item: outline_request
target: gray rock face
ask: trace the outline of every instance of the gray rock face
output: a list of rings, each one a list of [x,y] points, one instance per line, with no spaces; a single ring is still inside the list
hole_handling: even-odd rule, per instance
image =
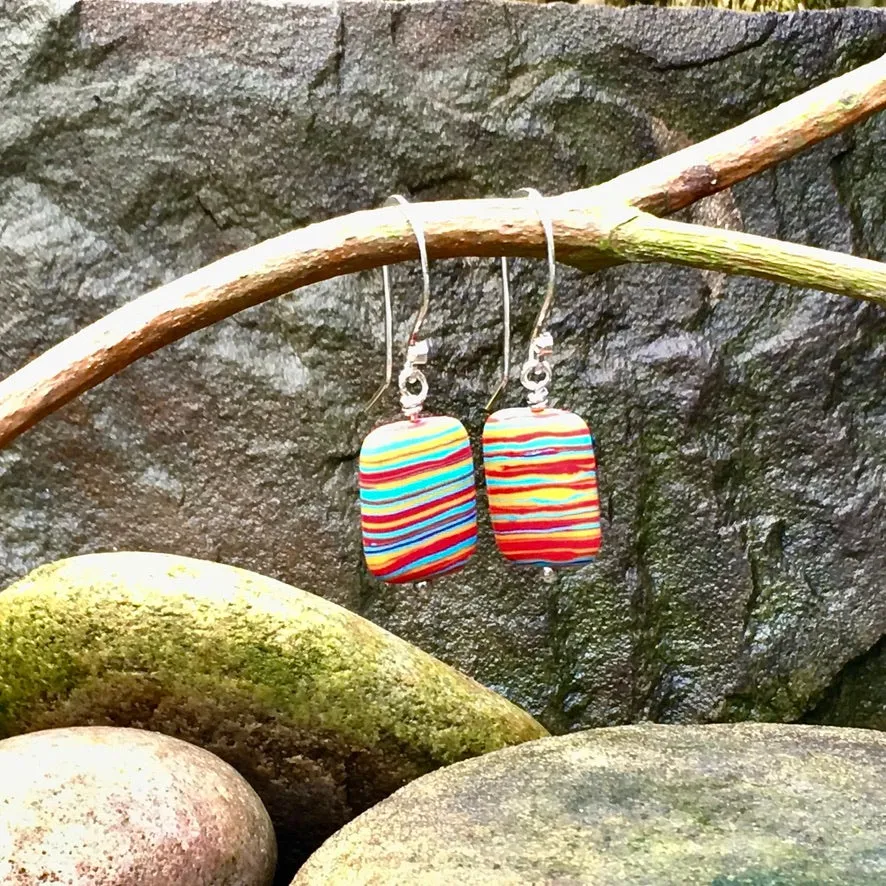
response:
[[[777,886],[879,886],[886,877],[886,811],[886,735],[880,732],[777,724],[725,724],[683,727],[643,724],[544,739],[445,768],[412,783],[344,827],[320,848],[300,871],[292,886],[323,886],[327,884],[469,883],[473,886],[517,886],[524,883],[617,886]]]
[[[606,535],[600,561],[547,585],[536,572],[503,563],[484,522],[479,555],[464,571],[421,588],[383,586],[368,578],[360,548],[355,461],[363,435],[397,413],[393,391],[369,416],[361,409],[381,378],[384,357],[379,272],[319,284],[217,324],[133,366],[41,424],[0,454],[0,584],[58,557],[111,549],[152,549],[233,563],[330,596],[502,692],[557,730],[638,719],[796,718],[812,707],[848,661],[864,655],[886,631],[886,494],[886,312],[838,297],[665,266],[634,266],[587,276],[562,268],[552,327],[556,342],[553,402],[587,418],[598,440]],[[393,191],[420,199],[499,195],[528,184],[550,193],[592,184],[731,125],[886,51],[886,15],[860,10],[786,16],[470,2],[399,4],[138,3],[86,0],[63,11],[50,2],[5,4],[0,37],[6,47],[0,79],[0,369],[4,373],[141,292],[230,252],[308,222],[380,203]],[[886,259],[886,116],[882,115],[693,211],[692,218]],[[444,261],[433,266],[431,409],[464,419],[476,442],[500,364],[500,285],[495,261]],[[514,355],[522,354],[543,292],[543,263],[514,263]],[[394,269],[397,342],[404,340],[420,295],[417,267]],[[500,405],[521,402],[515,382]]]
[[[860,658],[849,663],[818,705],[805,719],[812,722],[886,730],[886,638],[882,638],[874,648]]]
[[[205,750],[175,738],[139,730],[102,727],[81,727],[46,731],[0,740],[0,881],[6,886],[33,886],[36,882],[73,886],[269,886],[275,874],[276,846],[271,820],[255,792],[233,768]]]

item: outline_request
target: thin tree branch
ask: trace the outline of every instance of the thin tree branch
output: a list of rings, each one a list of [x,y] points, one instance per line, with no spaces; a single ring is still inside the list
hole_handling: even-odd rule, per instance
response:
[[[0,448],[53,411],[146,354],[243,309],[325,279],[419,257],[413,233],[397,206],[352,214],[309,225],[231,255],[150,292],[112,312],[52,348],[0,383]],[[421,213],[429,254],[433,258],[507,254],[541,255],[545,242],[535,210],[524,200],[487,200],[415,204],[415,211]],[[567,261],[572,253],[587,267],[600,257],[591,245],[601,234],[594,231],[593,219],[572,211],[575,220],[569,230],[557,231],[558,256]]]
[[[643,208],[674,209],[770,166],[886,105],[886,56],[732,130],[596,187],[550,199],[559,259],[589,270],[627,259],[660,259],[830,289],[849,295],[873,298],[869,289],[879,272],[873,262],[834,255],[742,235],[742,249],[723,231],[715,243],[711,231],[666,223],[656,253],[651,223],[628,204]],[[240,310],[320,280],[418,257],[413,235],[396,207],[351,214],[287,233],[230,256],[138,298],[47,351],[0,384],[0,447],[69,401],[142,356]],[[524,201],[490,199],[420,204],[430,256],[436,258],[478,255],[543,255],[544,239],[537,218]],[[767,261],[761,250],[777,248],[789,267]],[[692,246],[693,237],[700,237],[704,244]]]
[[[886,308],[886,264],[854,256],[734,231],[688,224],[639,212],[635,217],[619,225],[610,235],[609,243],[624,260],[639,262],[662,261],[718,271],[760,277],[781,283],[813,288],[869,301]]]
[[[640,209],[657,214],[668,214],[730,186],[776,164],[866,118],[886,106],[886,59],[886,55],[787,101],[739,126],[616,177],[598,188],[571,192],[581,202],[589,190],[604,191],[607,196],[629,202]]]

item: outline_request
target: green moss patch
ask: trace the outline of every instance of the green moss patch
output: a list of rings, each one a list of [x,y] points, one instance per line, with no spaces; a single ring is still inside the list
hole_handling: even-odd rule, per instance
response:
[[[39,568],[0,595],[0,737],[56,726],[115,725],[153,729],[205,746],[238,768],[256,788],[274,818],[283,861],[293,865],[344,822],[415,777],[443,765],[548,734],[530,716],[500,696],[384,630],[334,604],[271,579],[228,566],[161,554],[119,553],[78,557]]]

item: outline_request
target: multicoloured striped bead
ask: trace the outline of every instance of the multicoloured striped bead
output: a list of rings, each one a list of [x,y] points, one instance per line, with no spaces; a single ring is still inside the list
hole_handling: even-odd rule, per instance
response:
[[[467,431],[456,418],[436,416],[387,424],[372,431],[364,441],[359,458],[359,479],[364,553],[371,573],[389,583],[412,582],[453,571],[463,566],[476,550],[477,526],[473,460]]]
[[[498,548],[506,558],[522,563],[556,567],[588,563],[595,557],[601,545],[600,512],[593,441],[587,424],[576,414],[558,409],[509,408],[495,412],[487,420],[483,433],[484,462],[491,520]]]

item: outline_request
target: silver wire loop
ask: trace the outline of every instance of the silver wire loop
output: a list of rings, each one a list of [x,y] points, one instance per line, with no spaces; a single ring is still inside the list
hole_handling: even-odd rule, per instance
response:
[[[399,205],[413,231],[419,250],[423,281],[422,302],[407,343],[407,348],[416,342],[419,331],[428,313],[430,300],[430,283],[429,264],[423,226],[413,208],[403,196],[395,194],[386,200],[386,205]]]
[[[407,200],[400,195],[393,195],[387,201],[388,205],[399,205],[413,231],[419,250],[423,280],[422,301],[407,343],[404,365],[398,377],[401,407],[404,416],[414,421],[420,413],[428,393],[428,385],[425,374],[414,367],[427,364],[430,343],[426,340],[418,340],[417,336],[429,310],[430,296],[430,283],[429,264],[423,226]],[[418,383],[420,389],[416,392],[408,390],[411,383]]]
[[[521,374],[521,381],[525,388],[530,391],[537,391],[550,383],[552,376],[552,369],[550,364],[545,360],[540,360],[531,364],[528,362],[524,364]]]
[[[544,301],[535,322],[531,336],[530,343],[535,340],[543,329],[554,298],[556,273],[555,244],[552,219],[545,206],[544,198],[539,191],[533,188],[521,188],[521,192],[526,194],[532,202],[541,222],[545,234],[547,247],[548,279]]]
[[[429,265],[423,227],[407,200],[400,195],[392,195],[384,205],[399,206],[414,233],[420,254],[423,281],[422,301],[406,346],[404,367],[398,378],[402,406],[405,416],[415,418],[420,412],[428,391],[427,378],[414,366],[425,365],[428,359],[429,344],[427,340],[418,340],[417,336],[429,310],[430,296],[430,284]],[[392,303],[389,265],[382,267],[385,315],[386,361],[385,380],[367,404],[367,409],[374,405],[391,384],[393,361]],[[410,392],[407,385],[412,382],[419,382],[419,392]]]
[[[399,374],[398,381],[402,413],[409,419],[415,419],[421,411],[428,392],[428,385],[427,380],[423,372],[407,363]],[[413,383],[418,383],[420,387],[417,392],[409,391],[409,385]]]
[[[398,385],[400,392],[401,408],[405,416],[411,419],[415,419],[421,410],[428,393],[428,384],[424,373],[415,367],[427,364],[430,345],[429,340],[422,340],[408,345],[406,360],[398,378]],[[418,391],[410,391],[409,386],[416,383],[420,386]]]
[[[550,364],[545,360],[539,360],[534,362],[527,361],[524,365],[521,372],[521,382],[528,392],[527,400],[532,407],[545,408],[549,394],[549,386],[552,376],[552,370]]]

